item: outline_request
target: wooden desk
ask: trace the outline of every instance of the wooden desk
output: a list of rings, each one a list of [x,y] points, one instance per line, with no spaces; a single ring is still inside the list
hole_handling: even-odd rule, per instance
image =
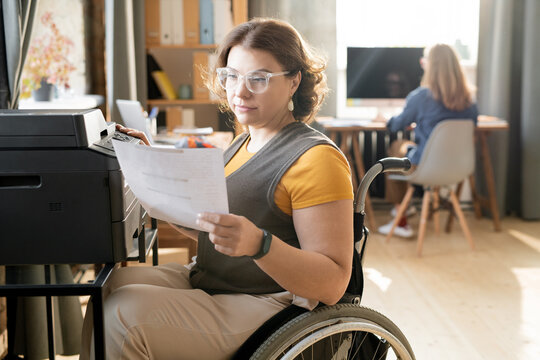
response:
[[[486,184],[488,194],[486,199],[479,195],[476,189],[474,178],[474,174],[469,177],[470,182],[476,218],[482,217],[482,207],[486,207],[490,210],[493,220],[495,231],[501,231],[501,226],[499,212],[496,197],[494,175],[489,149],[487,142],[487,136],[494,131],[507,131],[509,126],[507,121],[495,117],[485,116],[479,116],[476,131],[476,139],[479,143],[483,169],[485,174]]]
[[[327,130],[331,139],[336,142],[338,135],[341,139],[340,148],[346,156],[351,166],[353,185],[356,191],[359,182],[365,174],[365,170],[361,154],[359,143],[359,136],[360,132],[369,131],[387,131],[385,123],[366,120],[322,118],[316,120]],[[486,199],[480,196],[476,190],[474,178],[474,174],[469,177],[476,217],[481,217],[481,211],[482,207],[487,207],[491,212],[493,219],[495,232],[501,230],[499,213],[496,200],[495,187],[493,168],[487,143],[487,136],[494,131],[504,131],[508,130],[508,122],[498,118],[479,115],[476,131],[476,138],[480,146],[480,154],[485,175],[487,190],[488,194]],[[370,198],[366,196],[366,213],[368,217],[369,225],[372,229],[376,229],[375,225],[373,211]],[[449,221],[447,227],[451,226]],[[354,155],[354,162],[352,158]]]
[[[387,131],[385,123],[379,122],[374,122],[367,120],[346,120],[327,118],[317,120],[327,131],[331,140],[337,143],[338,134],[340,138],[340,149],[345,155],[351,167],[353,187],[356,193],[359,183],[365,174],[365,170],[359,143],[359,136],[360,132],[369,131]],[[377,229],[371,201],[369,194],[367,194],[365,208],[369,227],[374,231]]]

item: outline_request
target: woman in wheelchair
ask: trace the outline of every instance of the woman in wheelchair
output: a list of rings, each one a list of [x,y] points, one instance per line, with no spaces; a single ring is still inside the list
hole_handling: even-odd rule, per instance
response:
[[[287,23],[271,19],[255,19],[233,28],[219,48],[216,68],[207,80],[209,86],[223,101],[226,110],[232,112],[242,130],[224,154],[230,214],[201,213],[198,222],[205,232],[182,228],[178,230],[198,241],[197,258],[187,266],[169,264],[153,267],[127,267],[114,270],[105,295],[104,308],[107,359],[229,359],[256,329],[275,314],[292,304],[311,310],[319,303],[334,304],[343,296],[351,275],[353,252],[353,193],[349,166],[343,154],[326,136],[307,125],[312,120],[323,101],[326,91],[325,63],[305,42],[297,31]],[[85,321],[81,359],[91,358],[91,317],[88,310]],[[134,130],[122,128],[124,132],[145,137]]]

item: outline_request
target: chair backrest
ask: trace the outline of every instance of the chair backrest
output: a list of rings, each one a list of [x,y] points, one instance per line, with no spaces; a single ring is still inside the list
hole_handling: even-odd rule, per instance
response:
[[[423,185],[440,186],[456,184],[469,176],[474,170],[475,161],[474,138],[474,122],[470,119],[452,119],[442,121],[435,127],[429,137],[416,170],[406,178],[413,183]]]

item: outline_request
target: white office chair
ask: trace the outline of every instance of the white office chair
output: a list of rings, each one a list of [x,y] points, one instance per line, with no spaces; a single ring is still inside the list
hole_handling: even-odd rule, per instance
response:
[[[440,122],[433,130],[427,142],[419,163],[415,171],[409,175],[399,177],[410,182],[407,192],[399,207],[391,229],[386,238],[387,243],[392,236],[396,226],[408,207],[414,190],[413,184],[423,185],[424,191],[417,244],[417,254],[421,256],[427,218],[430,206],[430,196],[433,190],[434,209],[438,210],[439,204],[439,187],[449,187],[449,195],[450,201],[466,238],[470,245],[471,249],[474,249],[474,243],[457,197],[452,186],[466,179],[474,170],[475,155],[474,144],[474,122],[469,119],[453,119]],[[435,231],[439,233],[439,224],[438,211],[434,212]]]

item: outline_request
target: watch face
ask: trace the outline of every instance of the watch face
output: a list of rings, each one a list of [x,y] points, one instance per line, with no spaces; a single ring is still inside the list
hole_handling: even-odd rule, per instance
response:
[[[269,233],[265,230],[263,230],[263,242],[262,249],[265,255],[266,254],[269,252],[271,244],[272,238],[272,234]]]

